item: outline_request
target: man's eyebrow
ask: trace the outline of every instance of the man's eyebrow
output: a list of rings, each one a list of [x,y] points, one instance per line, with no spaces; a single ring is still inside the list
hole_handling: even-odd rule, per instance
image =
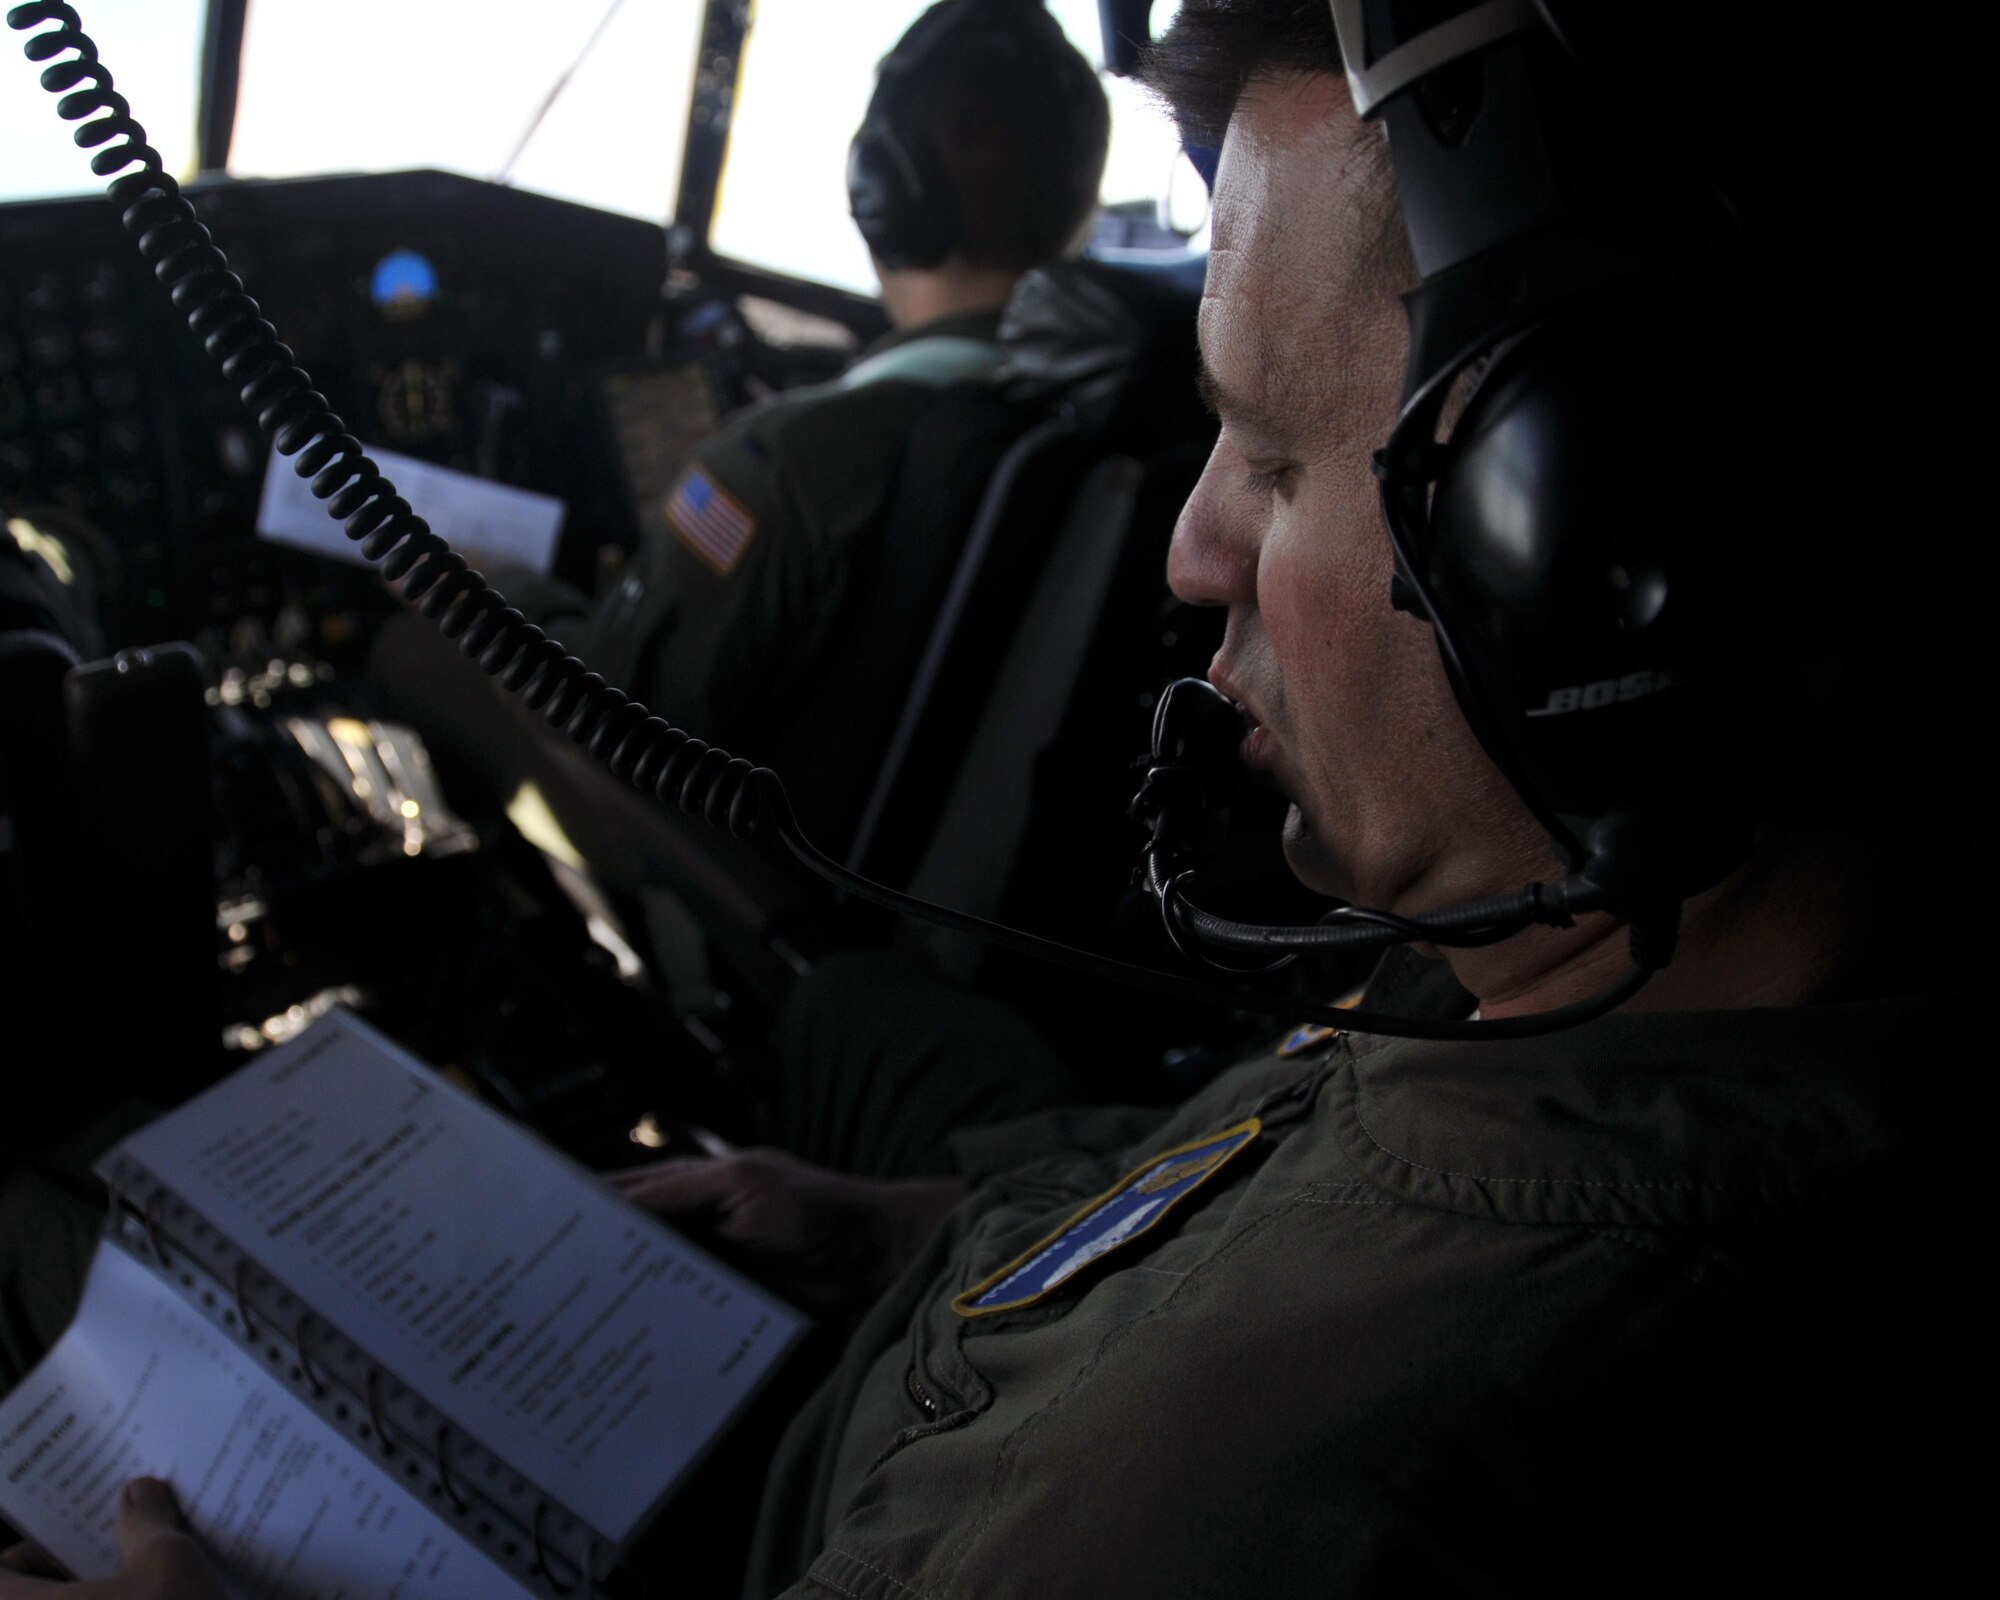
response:
[[[1204,406],[1212,415],[1254,434],[1268,436],[1281,436],[1288,432],[1286,408],[1273,406],[1260,399],[1255,400],[1227,387],[1217,378],[1205,357],[1197,351],[1196,389]]]

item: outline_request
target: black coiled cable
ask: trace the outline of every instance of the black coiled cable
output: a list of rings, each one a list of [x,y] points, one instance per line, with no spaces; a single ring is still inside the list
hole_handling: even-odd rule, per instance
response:
[[[39,76],[63,120],[82,123],[73,136],[99,178],[111,177],[107,194],[175,304],[277,448],[368,559],[479,666],[632,786],[746,840],[768,827],[803,865],[856,898],[1089,974],[1182,1000],[1197,999],[1252,1013],[1410,1037],[1440,1039],[1518,1037],[1553,1031],[1605,1013],[1637,991],[1651,968],[1641,964],[1614,986],[1578,1004],[1538,1015],[1474,1023],[1401,1018],[1270,996],[1113,960],[916,899],[865,879],[827,856],[802,835],[778,775],[697,739],[612,685],[514,608],[398,495],[266,320],[150,144],[72,6],[60,0],[30,0],[7,11],[8,28],[23,32],[52,25],[23,44],[28,60],[48,64]]]

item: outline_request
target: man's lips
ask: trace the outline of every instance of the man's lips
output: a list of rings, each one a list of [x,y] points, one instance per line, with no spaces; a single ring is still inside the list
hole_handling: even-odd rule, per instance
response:
[[[1253,702],[1225,671],[1212,669],[1209,675],[1210,685],[1234,703],[1244,723],[1245,732],[1239,748],[1240,757],[1246,766],[1268,770],[1275,761],[1278,749],[1276,736],[1264,721]]]
[[[1270,730],[1261,724],[1251,722],[1249,731],[1245,736],[1239,749],[1243,763],[1248,767],[1267,770],[1271,768],[1276,756],[1276,741]]]

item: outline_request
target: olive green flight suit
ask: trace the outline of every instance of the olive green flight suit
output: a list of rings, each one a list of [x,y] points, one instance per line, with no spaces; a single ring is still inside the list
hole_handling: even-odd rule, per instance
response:
[[[549,622],[549,629],[598,672],[709,741],[735,748],[746,730],[759,729],[813,671],[825,639],[854,596],[899,483],[905,440],[914,421],[944,386],[987,381],[1001,365],[998,309],[934,320],[878,340],[840,379],[777,396],[740,414],[698,450],[661,504],[646,509],[642,541],[612,592],[584,617]]]
[[[990,1173],[859,1328],[834,1374],[795,1422],[772,1468],[747,1593],[798,1600],[968,1600],[1560,1594],[1923,1592],[1948,1543],[1925,1506],[1944,1475],[1950,1365],[1923,1360],[1941,1323],[1925,1247],[1943,1241],[1949,1210],[1925,1207],[1919,1124],[1971,1006],[1911,1001],[1724,1013],[1620,1015],[1544,1039],[1447,1045],[1351,1036],[1245,1061],[1175,1111],[1050,1113],[958,1138],[962,1165]],[[1255,1117],[1263,1132],[1154,1225],[1022,1308],[968,1320],[952,1301],[1019,1260],[1151,1156]]]

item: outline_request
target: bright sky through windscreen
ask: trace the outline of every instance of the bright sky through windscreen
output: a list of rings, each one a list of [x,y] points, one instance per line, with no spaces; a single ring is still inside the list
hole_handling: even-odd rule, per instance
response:
[[[230,171],[253,178],[436,167],[484,178],[496,176],[538,107],[611,8],[604,0],[255,0],[249,7]],[[923,0],[757,0],[712,242],[719,253],[785,273],[873,293],[868,258],[847,214],[844,158],[872,91],[874,67],[923,8]],[[624,0],[513,169],[518,186],[653,220],[668,218],[676,195],[702,9],[700,0]],[[177,176],[190,172],[205,0],[81,0],[80,9],[118,83]],[[0,84],[0,199],[102,190],[19,50],[21,36],[5,32]],[[1168,120],[1133,83],[1105,77],[1114,123],[1103,195],[1107,202],[1194,198],[1197,214],[1202,193]],[[1086,58],[1102,60],[1096,0],[1053,0],[1050,7]],[[1158,0],[1153,27],[1164,28],[1175,5]]]
[[[253,176],[436,167],[480,177],[496,176],[542,100],[611,8],[605,0],[372,0],[257,0],[249,7],[231,171]],[[677,185],[701,9],[699,0],[626,0],[553,106],[513,171],[513,182],[525,188],[659,221],[670,213]]]
[[[757,0],[754,26],[747,44],[724,182],[711,239],[718,253],[794,275],[872,293],[875,285],[866,250],[848,217],[845,178],[846,149],[872,94],[875,66],[924,8],[925,0]],[[1191,168],[1175,177],[1181,147],[1171,122],[1134,83],[1105,77],[1114,128],[1102,195],[1107,202],[1161,199],[1170,186],[1201,188]],[[1101,36],[1096,0],[1054,0],[1050,6],[1073,43],[1094,65],[1102,65]],[[1176,6],[1155,5],[1154,28],[1164,29]]]

